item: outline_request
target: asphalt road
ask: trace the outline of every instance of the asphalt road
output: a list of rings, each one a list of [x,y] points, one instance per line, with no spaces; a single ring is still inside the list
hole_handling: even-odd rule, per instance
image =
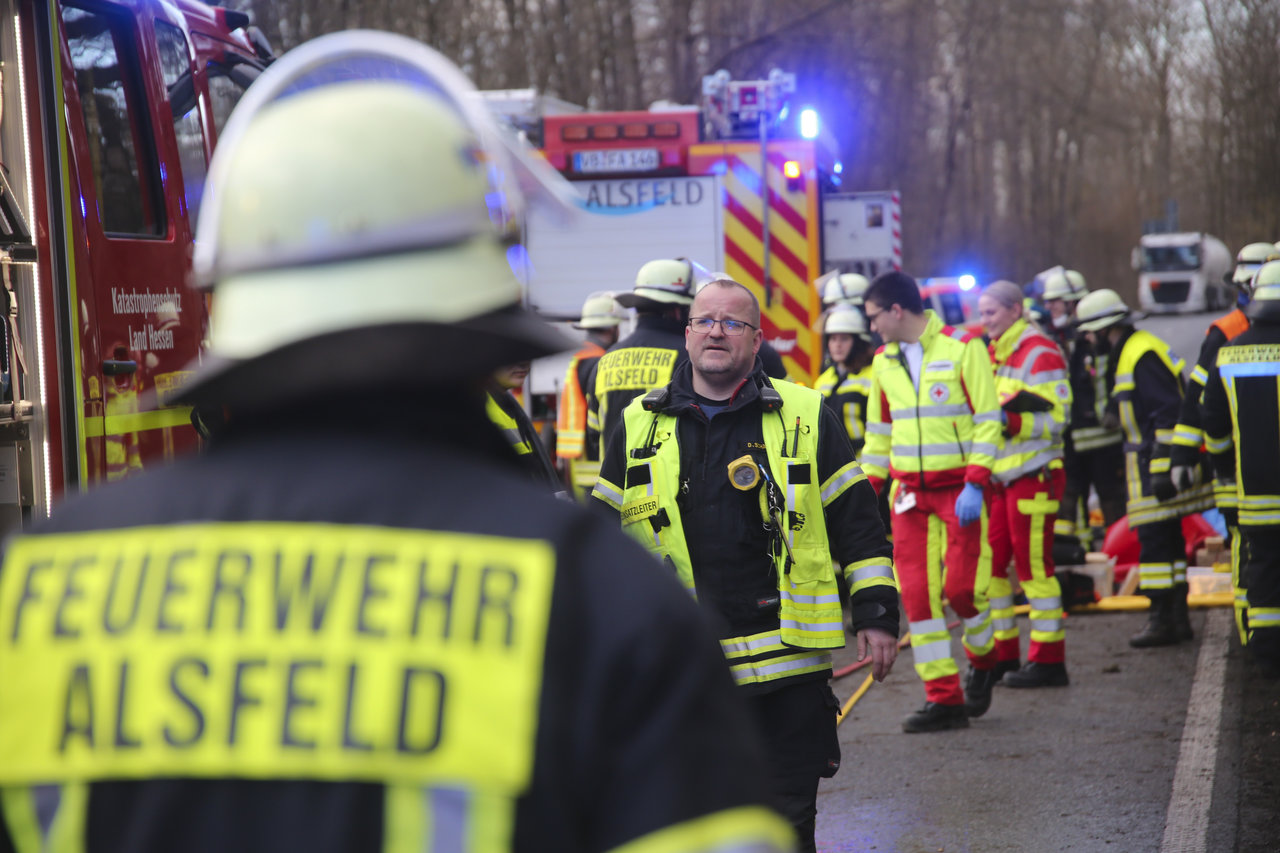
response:
[[[1228,609],[1193,611],[1196,639],[1170,648],[1133,650],[1126,641],[1146,620],[1143,613],[1081,614],[1067,618],[1069,687],[1026,691],[998,687],[990,710],[967,729],[929,734],[903,734],[900,719],[923,703],[923,689],[905,652],[884,684],[874,684],[840,727],[844,763],[838,775],[821,785],[817,836],[819,851],[901,851],[907,853],[1014,851],[1114,851],[1128,853],[1183,851],[1274,851],[1280,843],[1280,821],[1276,807],[1280,784],[1280,684],[1262,681],[1236,641]],[[859,672],[834,684],[842,701],[853,693],[865,676]],[[963,673],[964,665],[956,631],[954,647]],[[849,651],[836,665],[853,659]]]
[[[1114,851],[1118,853],[1217,853],[1223,851],[1258,853],[1280,849],[1280,683],[1263,679],[1238,642],[1229,609],[1192,611],[1195,639],[1170,648],[1135,650],[1126,641],[1146,620],[1142,612],[1079,614],[1066,619],[1069,687],[1026,691],[998,687],[990,711],[965,730],[909,735],[901,731],[901,719],[923,703],[923,689],[905,649],[885,684],[873,684],[840,727],[843,768],[820,788],[817,838],[819,851],[900,851],[904,853],[1019,851]],[[1192,366],[1212,315],[1149,318],[1138,323],[1161,337]],[[861,671],[833,684],[842,703],[866,677]],[[953,646],[962,673],[966,668],[956,629]],[[848,649],[837,660],[837,667],[854,659]],[[1026,617],[1019,617],[1025,653]]]

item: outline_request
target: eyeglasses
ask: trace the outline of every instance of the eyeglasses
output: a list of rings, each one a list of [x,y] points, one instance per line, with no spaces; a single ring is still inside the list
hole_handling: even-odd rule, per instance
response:
[[[758,328],[744,321],[731,319],[717,320],[709,318],[690,318],[688,324],[691,330],[699,334],[710,334],[718,322],[726,336],[738,336],[743,334],[747,328]]]

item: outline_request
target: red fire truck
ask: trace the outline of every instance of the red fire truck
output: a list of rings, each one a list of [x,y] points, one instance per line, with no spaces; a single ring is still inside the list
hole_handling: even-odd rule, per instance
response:
[[[271,59],[269,47],[244,14],[185,0],[0,0],[0,270],[4,300],[3,395],[0,399],[0,530],[8,530],[49,511],[62,493],[126,475],[196,444],[188,409],[165,404],[187,375],[183,369],[198,356],[208,323],[205,299],[187,284],[193,236],[208,160],[220,130],[240,95]]]
[[[722,272],[750,288],[761,302],[764,335],[781,354],[791,378],[812,383],[822,367],[821,336],[815,327],[821,304],[812,283],[823,272],[820,194],[824,177],[833,173],[834,159],[824,160],[824,148],[781,123],[788,77],[774,73],[769,80],[730,82],[724,74],[704,80],[704,106],[629,112],[548,114],[540,117],[542,149],[549,162],[571,180],[578,191],[582,216],[565,226],[534,216],[529,225],[526,243],[532,268],[529,301],[536,310],[548,316],[574,317],[588,292],[630,289],[640,265],[655,258],[688,256],[710,270]],[[550,361],[540,372],[535,365],[534,393],[555,392],[539,375],[556,384],[564,375],[561,364]]]

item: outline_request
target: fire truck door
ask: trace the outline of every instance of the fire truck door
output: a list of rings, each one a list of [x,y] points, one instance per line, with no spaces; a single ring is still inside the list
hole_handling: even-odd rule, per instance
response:
[[[62,7],[70,166],[80,199],[71,201],[88,250],[76,251],[72,281],[81,367],[83,434],[80,463],[84,480],[117,479],[142,468],[148,459],[167,456],[196,441],[186,409],[165,406],[165,396],[181,383],[182,369],[196,357],[205,325],[205,303],[186,283],[193,216],[203,187],[206,153],[199,104],[181,78],[191,73],[191,58],[183,28],[162,17],[164,7],[96,2]]]

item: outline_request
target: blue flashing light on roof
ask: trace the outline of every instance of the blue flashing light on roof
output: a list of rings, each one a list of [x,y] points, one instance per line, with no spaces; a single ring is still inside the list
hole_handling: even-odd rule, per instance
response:
[[[811,140],[818,137],[820,129],[820,123],[819,116],[816,110],[812,108],[805,108],[800,112],[799,119],[799,130],[802,137]]]
[[[958,277],[958,285],[962,291],[968,291],[974,288],[977,282],[975,277],[970,274],[965,274]]]
[[[835,161],[833,168],[833,172],[838,175],[843,174],[843,164],[839,161]]]

